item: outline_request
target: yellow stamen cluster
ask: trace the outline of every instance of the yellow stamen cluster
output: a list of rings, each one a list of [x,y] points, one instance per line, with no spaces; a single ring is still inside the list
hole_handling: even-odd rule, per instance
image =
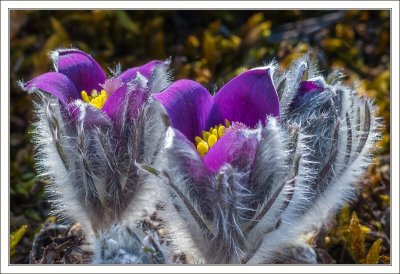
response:
[[[202,138],[198,136],[195,137],[195,140],[197,148],[201,156],[204,156],[208,151],[218,140],[220,138],[224,135],[226,127],[227,128],[229,128],[230,124],[230,123],[226,118],[225,121],[225,127],[221,124],[217,125],[218,126],[211,127],[209,131],[202,131]]]
[[[91,95],[88,95],[86,91],[84,89],[81,93],[82,98],[84,102],[89,103],[95,107],[99,109],[101,109],[105,103],[107,99],[107,93],[104,89],[100,91],[100,93],[95,89],[93,89],[91,93]]]

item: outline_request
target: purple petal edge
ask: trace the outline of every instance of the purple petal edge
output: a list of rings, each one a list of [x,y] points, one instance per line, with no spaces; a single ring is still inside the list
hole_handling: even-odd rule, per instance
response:
[[[206,129],[206,124],[213,101],[212,97],[206,89],[201,85],[194,81],[188,80],[180,80],[173,83],[162,92],[153,94],[153,96],[163,104],[171,120],[172,126],[180,131],[193,143],[196,136],[200,136],[202,130]]]
[[[23,90],[28,92],[32,92],[38,90],[46,92],[58,98],[62,103],[67,104],[72,100],[80,98],[80,96],[74,84],[68,77],[63,74],[55,72],[49,72],[38,76],[26,83],[22,85]]]
[[[299,92],[304,94],[307,93],[316,91],[317,92],[322,92],[324,89],[324,84],[317,80],[318,81],[310,80],[305,80],[307,81],[302,81],[299,86]]]
[[[252,165],[255,159],[257,149],[259,141],[256,135],[252,134],[248,135],[245,130],[232,130],[229,131],[217,141],[211,149],[205,154],[204,159],[205,164],[211,172],[216,172],[225,164],[230,164],[235,167],[242,168],[247,168]]]
[[[58,72],[63,74],[70,78],[75,85],[79,92],[83,90],[89,92],[94,89],[100,90],[101,86],[100,85],[104,83],[106,79],[106,75],[98,63],[88,54],[82,51],[75,49],[57,50],[52,56],[55,64],[55,68]]]
[[[81,100],[75,100],[67,105],[69,120],[75,122],[82,121],[85,127],[89,129],[95,126],[106,126],[111,125],[110,118],[101,110],[94,107],[89,104],[85,103]]]
[[[208,126],[213,126],[217,124],[223,123],[226,118],[231,122],[241,122],[250,128],[254,128],[260,120],[265,125],[267,116],[271,116],[279,117],[279,101],[278,96],[269,73],[269,68],[260,68],[247,71],[237,76],[221,88],[219,92],[214,97],[214,106],[211,112],[210,118]]]
[[[150,78],[155,67],[164,63],[164,62],[156,60],[153,60],[141,66],[131,68],[125,71],[118,76],[118,78],[122,81],[126,83],[131,81],[135,79],[138,71],[141,75],[142,75],[148,79],[150,79]]]
[[[129,114],[129,118],[136,119],[139,113],[141,107],[144,103],[146,99],[147,93],[145,89],[139,86],[137,86],[133,91],[128,91],[128,87],[125,83],[109,97],[102,108],[103,113],[104,112],[115,122],[122,118],[120,114],[121,112],[126,110]]]

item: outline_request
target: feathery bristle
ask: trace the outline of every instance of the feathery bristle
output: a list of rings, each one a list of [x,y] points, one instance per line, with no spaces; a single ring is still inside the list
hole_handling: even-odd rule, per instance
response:
[[[255,137],[256,149],[254,162],[241,158],[225,164],[217,171],[210,171],[192,143],[181,133],[171,127],[171,122],[163,106],[151,97],[149,93],[162,91],[170,83],[166,62],[155,68],[150,80],[139,74],[129,85],[117,117],[109,118],[105,113],[94,112],[92,107],[78,100],[69,104],[74,110],[73,115],[68,115],[54,98],[42,95],[35,106],[37,119],[34,138],[37,151],[38,170],[42,176],[50,178],[51,182],[47,190],[55,210],[67,218],[81,222],[95,248],[95,263],[154,263],[177,262],[177,255],[182,255],[186,263],[244,263],[253,264],[278,262],[287,257],[300,262],[315,263],[315,254],[302,235],[311,235],[322,225],[346,202],[353,199],[358,180],[371,162],[371,150],[379,136],[380,122],[371,101],[359,97],[353,89],[340,84],[341,73],[335,71],[325,80],[314,63],[306,56],[296,61],[287,72],[278,71],[276,62],[268,65],[280,102],[280,118],[268,117],[264,128],[260,125],[254,129],[243,129],[244,138]],[[151,228],[144,228],[139,225],[153,213],[160,218],[165,235],[160,240]],[[304,91],[300,90],[302,81],[314,82],[316,88]],[[245,153],[239,157],[250,157]]]
[[[164,264],[169,262],[171,254],[168,253],[167,247],[161,244],[159,238],[155,233],[145,236],[143,232],[137,228],[123,225],[111,226],[106,232],[101,232],[96,243],[94,258],[92,263],[99,264]]]

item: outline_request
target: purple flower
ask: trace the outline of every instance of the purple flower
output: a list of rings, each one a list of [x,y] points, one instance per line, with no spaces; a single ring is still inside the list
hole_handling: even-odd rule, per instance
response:
[[[108,229],[122,221],[136,223],[139,217],[132,216],[132,212],[141,213],[136,193],[140,191],[141,198],[147,194],[143,189],[144,176],[136,163],[151,164],[157,159],[167,129],[165,109],[149,94],[162,90],[168,83],[167,62],[152,61],[142,66],[130,69],[117,76],[107,78],[100,66],[90,55],[75,49],[57,50],[51,54],[56,72],[49,72],[39,76],[28,82],[20,84],[24,90],[30,92],[38,92],[39,98],[35,105],[36,120],[34,134],[39,175],[51,180],[47,190],[52,200],[55,213],[81,223],[88,237],[96,235],[101,231],[106,233]],[[148,210],[152,205],[145,205]]]
[[[144,76],[140,79],[145,82],[152,77],[152,74],[156,68],[165,66],[165,63],[161,61],[152,61],[142,66],[129,69],[117,76],[108,79],[100,66],[91,56],[84,52],[76,49],[63,49],[52,52],[51,57],[53,61],[55,72],[48,72],[37,77],[22,85],[23,90],[30,92],[40,90],[50,94],[58,98],[62,105],[71,113],[76,114],[76,109],[82,107],[82,101],[91,106],[90,112],[101,117],[104,113],[113,120],[117,119],[118,114],[121,110],[122,101],[129,100],[131,111],[133,116],[137,115],[137,110],[144,102],[147,92],[143,88],[143,84],[134,83],[138,76]],[[124,97],[128,91],[133,91],[131,98],[127,99]],[[101,119],[92,117],[94,121]],[[101,108],[102,112],[97,110]]]
[[[326,84],[323,78],[319,76],[314,78],[303,81],[300,82],[298,88],[297,87],[298,92],[289,105],[291,105],[290,106],[289,110],[292,111],[301,107],[304,103],[308,102],[310,98],[316,97],[316,95],[321,94],[324,90],[326,86]]]
[[[249,129],[255,129],[260,122],[265,126],[268,116],[279,117],[279,100],[271,78],[269,68],[257,68],[243,73],[233,79],[221,88],[214,97],[202,86],[194,81],[186,80],[176,81],[161,93],[154,95],[164,106],[171,120],[172,127],[180,131],[184,135],[178,135],[178,138],[185,138],[194,144],[193,149],[197,149],[209,171],[216,172],[226,163],[235,165],[239,163],[246,164],[251,164],[254,159],[259,137],[255,132]]]
[[[211,96],[202,86],[194,82],[185,80],[176,82],[155,97],[162,102],[171,119],[172,128],[168,128],[164,151],[161,157],[166,165],[160,173],[165,180],[170,200],[161,216],[177,249],[185,254],[186,258],[193,258],[189,263],[272,263],[287,260],[291,255],[294,247],[308,247],[301,236],[307,235],[323,223],[352,196],[355,181],[370,162],[368,152],[377,138],[377,122],[373,107],[368,100],[358,98],[355,91],[339,83],[337,77],[328,77],[329,81],[322,77],[305,57],[293,63],[289,71],[279,71],[276,64],[248,71],[231,80],[215,96]],[[315,255],[310,248],[304,248],[307,262],[315,262]]]
[[[238,262],[247,244],[239,224],[252,217],[256,209],[260,185],[254,185],[258,168],[256,160],[262,154],[267,143],[273,146],[276,135],[276,120],[279,115],[279,101],[271,76],[274,67],[264,67],[250,70],[239,75],[223,86],[215,96],[211,96],[207,90],[198,83],[187,80],[178,81],[172,84],[161,93],[154,95],[164,106],[170,118],[172,128],[168,129],[164,153],[165,165],[164,174],[169,185],[184,202],[179,202],[179,198],[173,198],[173,204],[180,208],[188,207],[188,210],[178,210],[178,215],[182,217],[185,223],[190,221],[189,230],[193,235],[204,235],[205,239],[199,243],[200,249],[204,251],[203,258],[205,262],[216,263]],[[186,213],[192,214],[200,226],[196,226]],[[167,208],[165,212],[174,212],[173,208]],[[267,168],[275,168],[274,163]],[[272,157],[279,162],[274,153]]]

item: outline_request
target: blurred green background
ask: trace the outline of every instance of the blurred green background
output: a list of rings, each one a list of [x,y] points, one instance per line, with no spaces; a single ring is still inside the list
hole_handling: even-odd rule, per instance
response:
[[[121,64],[123,70],[153,59],[164,59],[172,57],[173,79],[190,78],[203,84],[211,91],[215,91],[235,75],[249,68],[262,65],[273,60],[279,61],[283,69],[288,67],[293,60],[306,53],[319,62],[321,72],[326,75],[332,68],[343,68],[346,83],[356,86],[361,94],[374,99],[384,126],[383,135],[376,153],[376,163],[362,180],[365,186],[359,193],[359,201],[351,206],[345,206],[341,213],[324,228],[314,241],[321,263],[390,263],[390,257],[390,118],[390,11],[318,11],[314,10],[306,11],[291,10],[281,11],[149,11],[145,10],[137,11],[98,10],[92,11],[34,11],[12,10],[11,15],[10,43],[11,73],[10,138],[11,160],[10,190],[12,252],[11,263],[28,263],[33,239],[44,223],[49,222],[49,205],[43,192],[47,182],[38,178],[34,169],[33,150],[30,133],[32,120],[32,96],[23,93],[16,85],[17,80],[27,80],[52,69],[48,56],[49,51],[62,47],[77,47],[89,53],[105,68]]]

